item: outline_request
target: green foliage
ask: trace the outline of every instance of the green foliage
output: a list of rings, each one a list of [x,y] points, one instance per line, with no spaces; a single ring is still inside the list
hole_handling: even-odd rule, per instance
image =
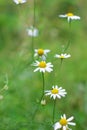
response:
[[[0,101],[0,130],[27,130],[31,129],[36,130],[52,130],[52,110],[53,106],[52,101],[46,98],[47,102],[46,106],[38,106],[38,101],[41,97],[42,83],[42,78],[39,72],[35,73],[33,71],[34,68],[31,66],[32,62],[32,55],[31,44],[32,38],[27,36],[26,29],[32,25],[33,19],[33,1],[29,1],[23,5],[16,5],[13,1],[9,1],[1,0],[0,3],[0,88],[2,88],[4,84],[4,77],[7,73],[9,82],[8,84],[9,88],[4,94],[4,99]],[[48,0],[43,1],[39,0],[36,3],[36,26],[39,30],[39,36],[34,39],[35,44],[34,45],[35,48],[41,48],[50,49],[51,51],[48,57],[48,61],[51,61],[54,65],[54,71],[50,74],[45,74],[45,80],[47,89],[51,88],[53,84],[57,84],[57,85],[61,86],[67,90],[67,97],[63,99],[58,101],[56,113],[56,121],[59,119],[61,114],[65,112],[68,117],[73,115],[75,117],[76,127],[72,130],[77,130],[81,129],[86,130],[87,103],[87,57],[86,44],[87,38],[86,33],[87,29],[86,8],[87,2],[75,1],[70,2],[62,0],[56,0],[52,1]],[[80,21],[73,21],[71,29],[71,43],[69,48],[68,48],[66,53],[71,53],[71,58],[63,62],[61,69],[60,68],[60,60],[54,58],[55,53],[62,53],[62,47],[65,46],[70,35],[70,30],[69,30],[67,21],[63,19],[58,18],[59,14],[65,13],[68,11],[72,11],[76,14],[82,17]],[[37,111],[35,115],[36,109]]]

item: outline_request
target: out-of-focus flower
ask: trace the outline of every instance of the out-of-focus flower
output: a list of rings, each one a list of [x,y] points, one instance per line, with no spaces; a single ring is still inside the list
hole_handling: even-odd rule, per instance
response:
[[[68,22],[70,22],[72,20],[80,20],[80,16],[77,16],[72,13],[66,13],[68,14],[63,14],[58,16],[62,18],[67,18]]]
[[[71,57],[71,55],[69,54],[60,54],[62,55],[56,54],[55,57],[58,58],[63,59]]]
[[[36,61],[37,62],[33,63],[33,66],[37,66],[37,67],[34,71],[34,72],[39,71],[45,73],[46,71],[49,72],[53,71],[52,67],[54,66],[51,64],[51,62],[46,63],[45,61],[40,61],[42,62]]]
[[[21,4],[26,2],[28,0],[12,0],[17,4]]]
[[[75,118],[73,116],[67,119],[66,120],[66,115],[64,113],[62,117],[61,115],[61,120],[60,118],[59,122],[57,122],[53,125],[54,129],[55,130],[61,129],[64,130],[73,130],[69,128],[68,125],[75,126],[77,124],[73,122],[70,122]]]
[[[35,37],[39,36],[38,35],[38,29],[33,27],[32,25],[31,27],[27,29],[28,36]]]
[[[44,99],[41,100],[41,105],[44,105],[42,106],[46,105],[46,100]]]
[[[35,53],[34,56],[38,56],[42,58],[42,60],[46,60],[47,53],[49,53],[51,51],[47,49],[43,50],[45,49],[35,49]]]
[[[55,100],[57,98],[61,99],[59,98],[64,97],[65,97],[65,96],[67,93],[64,88],[63,90],[62,87],[58,87],[56,84],[56,86],[52,86],[52,90],[46,90],[45,93],[46,96],[50,95],[50,98],[53,98]]]
[[[4,99],[3,98],[3,95],[0,95],[0,100]]]

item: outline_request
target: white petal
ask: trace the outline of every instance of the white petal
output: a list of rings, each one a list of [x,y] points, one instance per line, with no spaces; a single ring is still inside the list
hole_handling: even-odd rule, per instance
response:
[[[45,94],[46,96],[51,95],[51,93],[49,92]]]
[[[46,68],[46,71],[49,72],[53,71],[54,70],[50,68]]]
[[[56,95],[53,95],[53,99],[55,100],[56,99]]]
[[[63,15],[59,15],[59,17],[64,18],[68,16],[65,14]]]
[[[54,129],[55,130],[62,128],[61,127],[60,123],[58,122],[53,125]]]
[[[53,57],[59,58],[61,56],[57,54]]]
[[[69,125],[75,126],[77,124],[73,122],[68,122]]]
[[[63,115],[63,116],[66,120],[66,115],[64,114]]]
[[[57,96],[60,100],[61,96],[57,94]]]
[[[67,121],[70,121],[74,119],[73,115],[72,117],[68,118]]]
[[[63,126],[63,130],[67,130],[66,126]]]
[[[36,68],[34,71],[35,72],[39,70],[40,70],[40,68]]]

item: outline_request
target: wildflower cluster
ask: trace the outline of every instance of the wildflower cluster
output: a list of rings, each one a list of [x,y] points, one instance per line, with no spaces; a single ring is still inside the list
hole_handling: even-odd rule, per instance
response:
[[[57,85],[52,85],[51,89],[50,90],[46,89],[45,88],[45,82],[44,75],[45,77],[45,72],[51,73],[52,72],[54,67],[53,63],[47,61],[48,53],[50,53],[50,50],[49,49],[45,49],[41,48],[35,49],[32,47],[33,51],[34,52],[33,57],[34,58],[35,58],[37,59],[33,61],[32,66],[37,67],[34,70],[34,72],[40,71],[38,72],[42,73],[43,82],[42,80],[42,82],[43,86],[41,99],[40,103],[43,105],[47,104],[46,103],[46,99],[45,101],[44,97],[49,96],[50,96],[51,100],[52,98],[54,102],[53,114],[53,129],[56,130],[60,129],[65,130],[72,130],[69,127],[69,125],[75,126],[76,124],[73,122],[71,121],[75,118],[72,116],[71,117],[67,119],[66,115],[64,113],[59,120],[60,121],[55,122],[55,108],[56,102],[55,102],[57,99],[61,99],[61,98],[66,96],[67,93],[65,89],[61,87],[60,87]],[[71,23],[72,20],[80,20],[80,17],[73,14],[74,13],[69,12],[69,13],[59,15],[60,18],[67,18],[68,23]],[[27,30],[28,36],[32,37],[32,40],[33,42],[33,37],[37,37],[39,35],[37,27],[36,29],[34,24],[34,27],[33,25],[28,29]],[[53,57],[61,59],[63,62],[63,59],[66,59],[71,57],[71,55],[66,53],[61,52],[61,54],[55,54]],[[26,0],[12,0],[17,4],[21,4],[27,2]],[[33,46],[34,43],[32,42],[32,46]],[[35,20],[34,23],[35,25]]]

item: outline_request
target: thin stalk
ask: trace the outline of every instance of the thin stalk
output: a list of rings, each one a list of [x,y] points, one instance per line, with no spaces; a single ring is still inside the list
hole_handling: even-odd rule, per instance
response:
[[[42,71],[42,79],[43,83],[42,94],[42,99],[44,96],[45,85],[44,74]]]
[[[56,100],[55,98],[53,105],[53,118],[52,121],[54,125],[55,115],[55,108],[56,104]]]
[[[33,2],[33,27],[32,32],[35,26],[35,14],[36,8],[36,4],[35,0]],[[34,36],[32,36],[32,57],[34,61],[34,56],[33,58],[34,54]]]
[[[64,52],[68,49],[71,43],[71,20],[70,18],[69,25],[70,34],[68,42],[64,50]]]
[[[42,95],[39,101],[39,103],[35,111],[34,112],[34,113],[32,117],[33,120],[40,106],[42,100],[44,96],[45,85],[44,74],[42,71]]]
[[[69,40],[64,50],[64,52],[68,49],[71,43],[71,38],[70,40],[71,36],[70,36]]]
[[[34,11],[33,22],[33,27],[35,27],[35,18],[36,6],[36,1],[34,0]]]
[[[63,61],[63,58],[61,58],[60,66],[60,70],[61,69]]]
[[[34,61],[34,36],[32,36],[32,46],[31,44],[32,52],[32,58]],[[33,31],[33,30],[32,29],[32,31]]]

